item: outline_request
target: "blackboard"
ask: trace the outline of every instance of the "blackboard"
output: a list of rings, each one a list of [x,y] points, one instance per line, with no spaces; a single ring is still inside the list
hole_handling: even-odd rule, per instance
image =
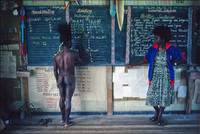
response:
[[[192,42],[193,46],[192,44],[191,56],[192,56],[191,60],[191,64],[196,64],[200,65],[200,57],[199,59],[200,55],[200,8],[198,7],[194,7],[193,10],[192,29]]]
[[[152,32],[155,26],[164,25],[170,27],[172,33],[172,37],[170,43],[174,44],[174,46],[182,50],[186,56],[187,58],[187,50],[188,30],[188,8],[186,7],[157,7],[151,6],[153,7],[138,6],[134,6],[132,7],[131,16],[131,30],[130,57],[130,63],[134,63],[143,58],[147,51],[150,46],[154,44],[154,36]]]
[[[187,45],[189,36],[188,35],[188,7],[172,7],[136,6],[131,7],[131,16],[129,21],[127,18],[127,6],[125,6],[124,23],[121,32],[117,22],[117,16],[115,16],[115,63],[111,65],[111,17],[109,11],[109,6],[79,6],[71,5],[69,9],[69,16],[71,20],[72,36],[72,49],[76,50],[75,46],[78,42],[83,46],[84,52],[84,57],[85,65],[92,66],[125,65],[125,57],[127,56],[126,49],[126,42],[127,36],[130,36],[130,63],[133,63],[143,58],[147,50],[154,43],[152,32],[155,26],[161,25],[165,25],[171,28],[172,34],[172,38],[170,42],[183,51],[187,58]],[[56,30],[58,24],[66,21],[65,16],[65,6],[51,6],[39,7],[26,7],[26,42],[28,54],[28,66],[53,66],[53,54],[58,51],[60,43],[59,39],[59,35]],[[193,28],[197,26],[196,34],[192,34],[193,38],[192,37],[193,43],[197,44],[195,48],[199,48],[200,41],[199,24],[199,8],[197,8],[193,17],[196,17],[195,22],[192,22]],[[192,52],[192,59],[196,64],[198,59],[193,57],[198,56],[198,52],[193,49]],[[130,20],[130,35],[127,34],[127,24]]]
[[[72,38],[72,49],[76,51],[76,44],[78,43],[82,45],[84,50],[83,57],[86,64],[84,65],[95,66],[102,66],[111,65],[111,17],[109,13],[109,6],[75,6],[71,5],[69,9],[69,16],[71,20]],[[54,53],[58,51],[60,43],[59,40],[59,35],[56,30],[58,24],[66,21],[65,16],[65,8],[60,6],[52,7],[49,6],[45,7],[26,7],[27,21],[27,26],[26,30],[27,36],[28,60],[28,66],[49,66],[53,65],[53,57]],[[118,54],[119,56],[122,54]]]
[[[83,55],[83,59],[87,66],[88,65],[111,65],[111,17],[109,13],[109,6],[70,6],[69,11],[69,16],[72,21],[71,25],[72,31],[72,36],[73,40],[72,43],[74,47],[77,43],[80,43],[83,47],[84,51]]]
[[[53,57],[54,53],[58,51],[60,43],[59,39],[59,35],[56,30],[57,25],[62,22],[65,22],[65,8],[60,6],[46,6],[44,7],[26,7],[26,35],[27,43],[26,41],[27,46],[28,56],[28,65],[31,66],[48,66],[53,65]]]
[[[123,65],[125,64],[126,48],[126,39],[127,23],[127,15],[125,12],[124,17],[123,25],[121,31],[120,31],[117,19],[117,16],[115,16],[115,64],[118,65]]]

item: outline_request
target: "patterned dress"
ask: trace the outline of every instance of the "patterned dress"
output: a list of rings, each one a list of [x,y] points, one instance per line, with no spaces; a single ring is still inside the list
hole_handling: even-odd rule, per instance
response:
[[[174,86],[171,86],[170,76],[167,66],[166,51],[159,51],[156,56],[155,61],[153,74],[151,83],[148,89],[146,101],[146,105],[154,106],[158,106],[167,107],[175,101],[174,90]]]

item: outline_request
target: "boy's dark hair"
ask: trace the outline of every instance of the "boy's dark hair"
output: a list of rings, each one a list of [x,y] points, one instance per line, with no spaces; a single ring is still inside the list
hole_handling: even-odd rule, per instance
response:
[[[169,27],[165,26],[156,26],[153,31],[154,36],[155,35],[158,35],[159,36],[167,42],[169,42],[171,38],[171,31]]]
[[[72,39],[71,32],[71,21],[68,25],[68,23],[60,23],[57,28],[58,29],[56,29],[59,34],[60,32],[60,42],[62,43],[63,41],[63,45],[64,45],[68,44],[71,40]]]

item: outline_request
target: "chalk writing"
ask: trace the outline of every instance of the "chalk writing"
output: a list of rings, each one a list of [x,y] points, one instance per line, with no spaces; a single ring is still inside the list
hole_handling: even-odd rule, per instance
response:
[[[155,13],[176,13],[178,11],[175,9],[148,9],[148,12]]]
[[[110,43],[110,34],[109,36],[110,30],[110,16],[105,12],[109,10],[108,9],[107,7],[99,7],[95,10],[94,7],[83,7],[71,6],[70,9],[70,14],[72,17],[72,21],[71,25],[73,38],[74,39],[73,44],[79,43],[83,45],[84,49],[84,54],[83,58],[86,63],[90,65],[94,65],[97,63],[106,64],[110,64],[110,61],[111,49],[109,45]]]
[[[76,12],[81,13],[92,13],[92,10],[85,8],[87,9],[78,9],[78,11]]]
[[[53,10],[40,10],[38,11],[34,10],[30,13],[34,15],[45,14],[49,14],[54,15],[55,11]]]
[[[58,24],[61,23],[65,22],[65,12],[64,8],[50,6],[52,7],[26,7],[27,11],[27,26],[26,31],[27,29],[27,40],[29,57],[28,58],[28,64],[31,65],[53,65],[52,58],[54,54],[58,51],[59,43],[60,45],[59,37],[60,37],[56,30]]]
[[[171,28],[172,36],[170,43],[174,44],[176,46],[182,50],[187,54],[187,37],[188,27],[187,8],[166,7],[150,7],[146,8],[134,7],[132,8],[131,27],[131,36],[130,34],[131,40],[130,39],[131,44],[130,45],[131,61],[134,62],[141,58],[146,54],[147,50],[154,42],[154,36],[152,32],[153,32],[154,27],[159,25],[163,25],[167,26]]]

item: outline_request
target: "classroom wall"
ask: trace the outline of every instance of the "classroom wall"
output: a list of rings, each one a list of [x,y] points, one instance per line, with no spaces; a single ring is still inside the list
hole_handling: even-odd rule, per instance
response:
[[[125,66],[113,66],[113,71],[112,75],[113,81],[113,110],[125,112],[130,111],[153,111],[152,107],[145,106],[145,92],[148,87],[147,78],[147,74],[148,66],[141,66],[133,68],[128,70],[123,67]],[[88,83],[81,83],[82,87],[76,86],[76,90],[73,98],[72,107],[72,111],[75,112],[81,111],[84,112],[98,112],[107,111],[106,76],[106,66],[97,66],[85,66],[82,68],[77,67],[76,72],[83,71],[83,73],[76,73],[77,77],[81,76],[88,75],[90,82]],[[41,66],[43,67],[34,66],[28,67],[28,70],[33,70],[33,75],[28,78],[28,85],[30,101],[36,109],[41,110],[45,112],[59,112],[58,102],[59,94],[58,90],[55,86],[55,80],[52,74],[52,66]],[[165,110],[170,111],[185,111],[186,103],[185,105],[186,98],[185,94],[186,78],[184,75],[186,68],[180,66],[175,69],[176,76],[176,80],[178,84],[176,88],[177,89],[176,94],[177,92],[176,100],[175,104],[174,104]],[[125,5],[140,5],[145,6],[149,5],[184,6],[199,6],[200,2],[195,1],[170,0],[166,2],[159,0],[152,1],[126,0]],[[16,93],[20,94],[18,100],[13,99],[10,106],[12,110],[17,110],[20,106],[24,104],[23,87],[21,78],[16,78],[11,79],[17,82],[11,82],[7,79],[3,79],[4,86],[9,85],[9,82],[15,84],[7,90],[11,91],[17,87],[21,89],[21,91]],[[64,5],[62,0],[49,1],[33,0],[28,1],[24,0],[23,3],[24,6],[41,6]],[[1,16],[1,28],[6,25],[11,24],[6,30],[11,29],[16,27],[15,24],[17,24],[18,34],[20,34],[20,23],[19,19],[14,18],[11,10],[9,16],[9,21],[5,20],[8,18]],[[198,89],[199,81],[197,81],[194,86],[193,93],[192,106],[192,110],[200,110],[200,104],[197,104]],[[109,5],[109,0],[103,1],[83,0],[81,5]],[[137,78],[137,85],[129,81],[124,78],[129,78],[132,76],[133,72],[139,75],[143,75],[141,79]],[[135,92],[141,92],[136,96],[127,96],[128,92],[124,91],[126,89],[133,92],[133,87],[135,88],[136,85],[137,89]],[[11,37],[11,39],[16,40],[5,44],[18,43],[20,46],[20,36],[16,39]],[[41,85],[37,80],[48,83],[43,91],[42,87],[36,87]],[[13,33],[7,33],[8,37],[13,36]],[[43,76],[49,76],[48,79],[44,79]],[[19,23],[12,24],[15,20]],[[45,74],[40,77],[41,72]],[[92,84],[87,86],[83,86],[86,84]],[[131,80],[136,81],[132,77]],[[183,92],[182,96],[178,96]],[[1,36],[1,41],[3,38],[1,34]],[[16,55],[19,56],[20,52]],[[200,71],[199,67],[196,68]],[[18,66],[21,63],[17,63]],[[81,84],[78,81],[77,84]],[[51,91],[49,93],[45,91]],[[44,71],[46,68],[47,72]],[[49,99],[47,96],[50,95]],[[121,86],[121,89],[118,87]],[[11,96],[10,94],[7,96]]]
[[[20,47],[21,35],[20,20],[20,16],[18,15],[13,14],[13,10],[15,10],[15,8],[11,6],[5,6],[9,4],[11,4],[5,1],[1,1],[1,5],[2,7],[0,11],[0,22],[1,20],[0,27],[0,51],[1,55],[0,68],[0,96],[1,106],[3,106],[3,104],[6,104],[6,107],[10,104],[9,106],[12,107],[14,106],[16,110],[17,109],[22,105],[24,104],[23,98],[24,100],[23,91],[23,85],[21,77],[17,77],[17,67],[22,64],[21,63]],[[2,107],[0,107],[1,110],[5,109]]]
[[[145,100],[148,87],[148,66],[137,66],[130,69],[125,69],[125,67],[116,66],[114,69],[113,75],[114,103],[114,110],[115,112],[120,111],[120,112],[137,111],[153,111],[153,107],[145,105]],[[175,103],[170,106],[166,108],[166,111],[185,111],[186,105],[187,84],[186,77],[186,73],[187,67],[181,66],[177,67],[175,67],[175,83],[174,87],[175,93]],[[200,81],[196,80],[194,83],[193,93],[192,98],[192,110],[200,110],[200,105],[197,98],[199,90]],[[196,68],[199,70],[200,68]]]

